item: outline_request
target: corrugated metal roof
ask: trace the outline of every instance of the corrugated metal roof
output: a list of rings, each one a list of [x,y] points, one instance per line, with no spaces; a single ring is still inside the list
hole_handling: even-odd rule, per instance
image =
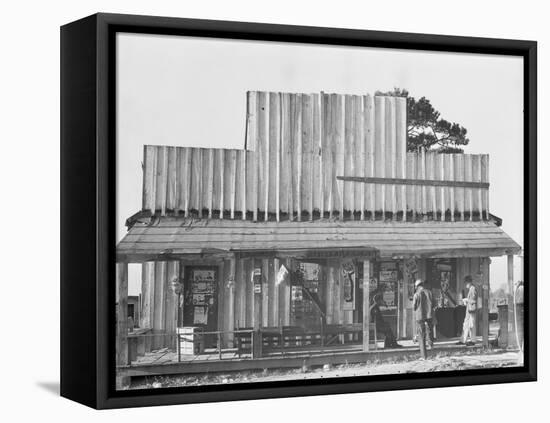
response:
[[[320,249],[329,250],[358,249],[375,251],[379,256],[466,257],[495,256],[520,252],[521,247],[501,229],[491,222],[428,222],[420,223],[348,221],[270,222],[231,221],[214,219],[164,218],[153,218],[149,224],[135,224],[117,246],[117,255],[135,261],[161,257],[163,255],[175,256],[190,254],[217,254],[229,252],[247,252],[254,251],[271,252]]]

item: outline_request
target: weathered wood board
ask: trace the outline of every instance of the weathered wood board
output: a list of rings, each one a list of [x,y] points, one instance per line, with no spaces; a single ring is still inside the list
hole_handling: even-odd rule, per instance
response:
[[[336,217],[340,219],[447,220],[489,220],[489,155],[441,154],[433,152],[407,152],[406,98],[363,95],[281,93],[277,92],[248,92],[247,98],[246,150],[156,146],[144,146],[142,210],[159,215],[178,215],[217,218],[264,220],[310,220],[326,217]],[[458,181],[454,186],[404,186],[388,180],[388,184],[341,180],[337,177],[360,177],[452,181]],[[482,188],[472,188],[467,182],[483,183]]]

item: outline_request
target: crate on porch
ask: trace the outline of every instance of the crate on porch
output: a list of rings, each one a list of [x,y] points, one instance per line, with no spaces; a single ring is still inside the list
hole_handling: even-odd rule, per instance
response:
[[[178,346],[180,355],[195,355],[200,354],[204,352],[204,339],[201,328],[197,327],[181,327],[177,329],[179,343]]]

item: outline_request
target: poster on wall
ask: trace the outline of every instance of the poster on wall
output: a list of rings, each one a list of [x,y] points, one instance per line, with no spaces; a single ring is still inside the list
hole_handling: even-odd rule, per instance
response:
[[[375,277],[371,277],[368,282],[369,292],[371,296],[378,290],[378,279]],[[365,281],[364,279],[359,281],[361,290],[362,289],[364,289],[365,285]]]
[[[342,302],[343,310],[355,310],[355,282],[356,278],[355,267],[354,262],[350,260],[342,263],[342,268],[343,282],[341,287],[342,291]]]
[[[393,282],[397,281],[397,270],[381,270],[379,276],[380,282]]]
[[[205,306],[195,306],[194,309],[193,323],[196,324],[207,324],[208,317]]]
[[[405,260],[404,267],[405,273],[407,277],[411,279],[415,277],[415,275],[418,271],[416,259],[412,257]]]
[[[193,279],[195,282],[202,283],[209,282],[207,281],[213,282],[215,279],[215,271],[213,270],[193,270]]]
[[[288,279],[289,272],[286,266],[284,264],[282,265],[281,265],[277,273],[276,284],[277,285],[279,285]]]
[[[397,291],[398,271],[396,268],[394,263],[382,263],[381,268],[379,272],[379,287],[378,291],[382,294],[383,303],[385,304],[380,309],[395,309],[397,306]]]
[[[303,300],[303,296],[302,287],[293,285],[291,291],[291,298],[293,302],[300,302]]]
[[[203,268],[201,269],[190,269],[189,277],[186,291],[184,293],[183,325],[205,325],[213,330],[216,320],[216,294],[217,290],[216,286],[217,282],[216,277],[217,277],[216,270]]]
[[[319,274],[320,266],[315,263],[311,263],[303,262],[299,264],[299,268],[302,273],[304,281],[308,281],[319,280]]]

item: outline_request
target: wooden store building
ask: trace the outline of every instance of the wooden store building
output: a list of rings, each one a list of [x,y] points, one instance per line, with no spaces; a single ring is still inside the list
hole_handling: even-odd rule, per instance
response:
[[[465,275],[471,275],[480,292],[482,342],[486,346],[489,340],[488,305],[490,257],[508,255],[509,263],[521,247],[500,229],[501,220],[489,213],[489,156],[406,151],[407,115],[406,98],[361,95],[248,92],[247,97],[247,122],[244,149],[226,149],[153,146],[144,146],[142,209],[127,219],[128,232],[117,246],[118,333],[118,364],[131,363],[136,355],[155,348],[181,349],[181,334],[201,332],[201,344],[192,354],[214,349],[221,359],[223,350],[250,351],[250,359],[264,357],[277,350],[353,345],[361,351],[372,349],[374,336],[368,310],[374,293],[382,295],[384,315],[399,339],[411,339],[415,332],[412,310],[414,279],[419,278],[428,281],[441,310],[437,337],[451,338],[460,334],[462,321],[457,312]],[[147,341],[138,345],[137,352],[127,347],[137,335],[127,335],[128,264],[142,264],[142,282],[139,327]]]

